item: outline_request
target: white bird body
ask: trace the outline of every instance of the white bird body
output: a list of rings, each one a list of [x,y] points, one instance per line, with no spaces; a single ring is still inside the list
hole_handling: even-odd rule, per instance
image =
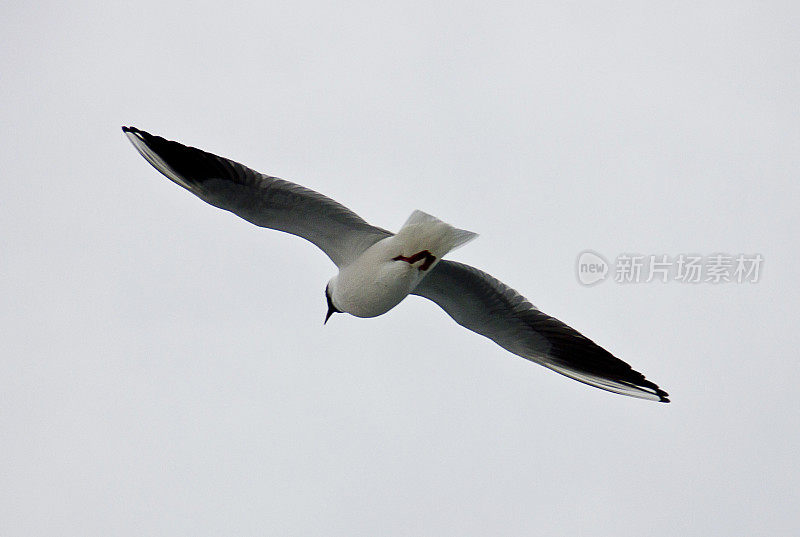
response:
[[[369,247],[354,261],[340,269],[339,273],[330,280],[328,287],[333,305],[339,310],[358,317],[374,317],[387,312],[409,295],[436,264],[450,251],[477,237],[474,233],[456,228],[421,211],[415,211],[396,235],[384,238]]]

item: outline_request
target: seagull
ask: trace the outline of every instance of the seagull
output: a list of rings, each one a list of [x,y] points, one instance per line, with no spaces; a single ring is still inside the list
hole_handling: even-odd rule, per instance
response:
[[[491,340],[512,353],[583,383],[614,393],[667,403],[668,394],[629,365],[564,323],[542,312],[517,292],[487,273],[466,264],[441,258],[449,252],[475,238],[475,233],[459,229],[421,211],[414,211],[397,234],[372,225],[338,202],[300,185],[260,173],[234,161],[148,133],[134,127],[122,127],[123,132],[142,156],[163,175],[211,205],[229,211],[258,226],[281,231],[302,237],[319,247],[336,265],[338,272],[326,285],[325,294],[328,309],[324,323],[335,313],[348,313],[357,317],[373,317],[387,312],[410,294],[423,297],[439,305],[456,323]]]

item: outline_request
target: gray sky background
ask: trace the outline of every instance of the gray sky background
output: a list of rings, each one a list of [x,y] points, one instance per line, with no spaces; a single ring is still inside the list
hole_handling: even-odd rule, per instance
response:
[[[2,207],[0,214],[0,531],[1,535],[602,535],[787,535],[799,532],[798,407],[798,214],[800,158],[800,11],[795,2],[559,3],[138,2],[8,2],[3,9],[0,60]],[[377,225],[396,230],[415,207],[482,235],[451,257],[479,266],[624,359],[670,392],[674,403],[663,405],[603,393],[532,364],[461,328],[431,303],[413,296],[385,316],[367,321],[338,315],[323,329],[324,287],[334,266],[308,242],[259,228],[206,205],[156,173],[134,150],[118,128],[125,123],[202,148],[326,193]],[[616,254],[761,253],[766,261],[758,284],[660,284],[580,286],[574,272],[575,257],[584,249]]]

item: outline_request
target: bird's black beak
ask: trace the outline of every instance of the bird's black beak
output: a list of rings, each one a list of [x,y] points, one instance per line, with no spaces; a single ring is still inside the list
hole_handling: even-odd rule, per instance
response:
[[[328,309],[324,323],[325,325],[334,312],[342,312],[333,305],[329,289],[330,288],[326,287],[325,293]]]

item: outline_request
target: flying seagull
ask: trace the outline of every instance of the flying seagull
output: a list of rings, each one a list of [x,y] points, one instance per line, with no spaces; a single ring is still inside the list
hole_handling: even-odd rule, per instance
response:
[[[508,351],[580,382],[615,393],[669,403],[667,393],[630,366],[564,323],[543,313],[515,291],[488,274],[469,265],[442,259],[445,254],[475,237],[474,233],[456,228],[420,211],[415,210],[397,234],[371,225],[344,206],[314,191],[288,181],[262,174],[231,160],[148,133],[133,127],[121,128],[141,155],[162,174],[213,206],[229,211],[256,225],[297,235],[317,245],[338,267],[338,274],[329,281],[325,289],[328,309],[325,322],[336,312],[345,312],[360,317],[372,317],[385,313],[411,293],[435,302],[460,325],[492,340]]]

